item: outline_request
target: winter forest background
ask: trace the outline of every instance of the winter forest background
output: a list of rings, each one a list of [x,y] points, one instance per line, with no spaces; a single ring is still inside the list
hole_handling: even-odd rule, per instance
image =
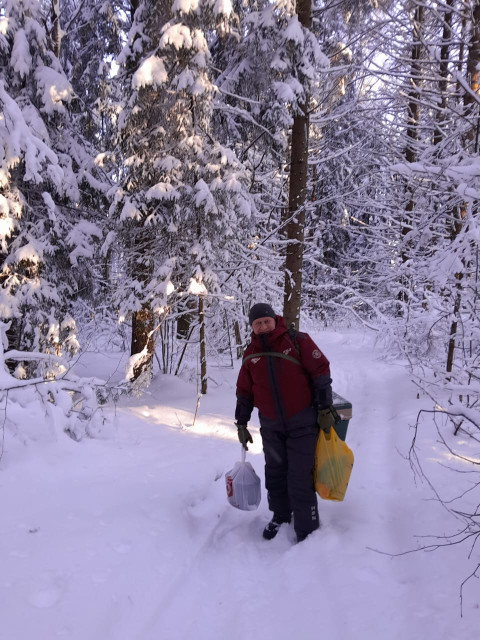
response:
[[[291,322],[303,326],[364,326],[374,332],[386,358],[407,363],[420,395],[432,399],[429,420],[450,430],[478,441],[480,424],[480,285],[479,281],[480,113],[480,3],[475,0],[130,0],[0,0],[0,200],[2,363],[0,373],[1,437],[20,426],[35,406],[61,415],[67,433],[77,441],[101,428],[101,404],[149,387],[154,369],[198,383],[198,396],[208,394],[209,365],[234,366],[249,339],[248,308],[258,300],[268,301]],[[71,366],[83,351],[127,349],[131,355],[123,382],[110,384],[73,375]],[[464,537],[474,543],[480,533],[477,508],[465,513]],[[474,475],[479,460],[464,457]],[[411,465],[422,466],[412,448]]]

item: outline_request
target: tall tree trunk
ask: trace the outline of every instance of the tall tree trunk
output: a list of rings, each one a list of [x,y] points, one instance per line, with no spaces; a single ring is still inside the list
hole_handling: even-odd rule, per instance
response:
[[[132,313],[131,356],[143,353],[133,368],[132,382],[136,380],[141,376],[151,377],[153,370],[153,361],[157,331],[154,314],[148,298],[142,302],[141,309]],[[133,255],[132,264],[128,265],[132,276],[136,280],[141,291],[145,291],[154,278],[153,267],[154,238],[151,229],[145,228],[143,219],[134,223],[131,233],[133,245]],[[140,0],[130,0],[129,6],[131,23],[133,23],[135,14],[140,6]],[[127,66],[127,72],[134,73],[134,66],[131,60]],[[132,174],[132,184],[135,182]],[[130,147],[129,153],[133,152]]]
[[[134,367],[132,381],[136,380],[144,372],[151,373],[153,362],[153,355],[155,342],[153,338],[154,324],[154,317],[150,307],[146,307],[133,313],[132,318],[132,329],[131,352],[131,356],[141,353],[146,349],[145,355]]]
[[[457,293],[455,299],[453,313],[453,320],[451,324],[450,331],[450,336],[448,344],[447,355],[446,370],[449,374],[452,370],[453,366],[455,351],[455,340],[457,332],[458,326],[458,314],[460,310],[461,302],[461,292],[460,281],[461,275],[457,280]],[[460,274],[456,274],[456,278],[457,276]]]
[[[241,359],[243,355],[244,351],[240,329],[240,325],[238,320],[237,319],[234,323],[234,329],[236,349],[236,355],[237,359]]]
[[[461,96],[462,92],[460,78],[463,72],[463,69],[465,57],[465,35],[467,31],[467,19],[465,13],[462,18],[461,24],[460,37],[460,41],[458,53],[458,59],[457,70],[458,74],[457,85],[457,94]]]
[[[137,9],[139,5],[140,0],[131,0],[130,5],[130,17],[132,22],[133,22],[134,16]]]
[[[418,154],[418,126],[420,115],[421,56],[422,48],[422,34],[425,12],[425,6],[416,6],[413,16],[411,59],[409,80],[410,84],[407,109],[407,126],[406,130],[407,140],[405,148],[405,160],[409,163],[416,162]],[[407,182],[406,189],[407,202],[402,225],[402,240],[401,261],[404,266],[409,258],[409,243],[406,237],[411,231],[414,223],[413,214],[415,204],[414,191],[411,185]],[[398,298],[402,303],[407,303],[409,299],[407,279],[403,273],[400,282],[401,288]],[[399,306],[399,313],[403,315],[403,306]]]
[[[440,52],[438,90],[439,96],[439,104],[434,123],[433,144],[439,157],[441,157],[442,149],[440,145],[445,136],[444,130],[444,126],[449,97],[448,90],[449,65],[450,57],[450,49],[452,45],[452,29],[453,9],[455,0],[446,0],[445,5],[445,12],[443,15],[443,28]],[[443,202],[434,202],[433,206],[435,213],[432,219],[436,219],[439,208],[443,207]],[[423,309],[427,311],[428,305],[428,296],[424,294],[422,305]],[[432,287],[430,282],[425,283],[425,291],[431,291]],[[455,205],[449,208],[451,217],[455,215],[454,209]],[[435,246],[437,242],[434,234],[432,234],[432,242]],[[453,188],[451,187],[447,190],[447,194],[453,194]]]
[[[452,25],[453,9],[454,0],[446,0],[446,6],[448,9],[444,16],[443,32],[442,37],[442,44],[440,49],[439,82],[440,103],[439,110],[435,126],[433,141],[434,146],[438,145],[444,136],[442,127],[445,117],[445,110],[447,106],[447,98],[448,76],[449,71],[448,67],[452,34]]]
[[[408,163],[413,162],[417,159],[418,125],[420,114],[420,106],[419,101],[420,97],[421,69],[422,33],[425,14],[425,10],[424,6],[417,6],[414,13],[413,22],[411,59],[410,76],[410,90],[408,96],[409,100],[407,110],[407,143],[405,151],[405,158]]]
[[[476,155],[478,151],[478,131],[479,127],[478,102],[473,94],[479,95],[480,85],[480,74],[479,70],[480,60],[480,3],[476,2],[473,12],[468,51],[467,66],[467,77],[471,92],[465,91],[463,100],[464,104],[464,117],[471,122],[465,136],[464,143],[466,150]],[[462,300],[462,280],[465,272],[459,272],[455,274],[456,283],[455,288],[455,298],[453,310],[453,317],[450,329],[450,336],[447,355],[446,371],[451,372],[454,364],[458,327],[458,317],[461,310]],[[458,218],[454,223],[452,229],[452,241],[456,238],[461,231],[466,214],[465,207],[459,209]],[[467,265],[463,263],[464,271]]]
[[[153,357],[155,345],[154,314],[149,303],[144,303],[139,311],[132,312],[131,356],[145,352],[143,356],[134,367],[132,381],[136,380],[143,374],[150,376],[153,370]],[[136,255],[132,269],[132,274],[143,287],[147,287],[153,278],[151,254],[153,250],[150,230],[142,229],[137,229],[135,236]]]
[[[60,0],[52,0],[51,5],[52,29],[52,48],[53,52],[58,59],[60,58],[61,40],[60,15]]]
[[[473,16],[471,28],[471,32],[468,51],[467,66],[467,76],[472,93],[466,91],[465,90],[464,97],[465,117],[471,121],[471,125],[467,132],[467,139],[469,148],[474,143],[478,144],[478,101],[471,93],[479,94],[480,82],[480,73],[478,67],[480,60],[480,3],[477,2],[473,12]]]
[[[199,296],[199,311],[200,333],[200,363],[201,385],[201,394],[203,395],[207,393],[207,365],[206,348],[205,329],[204,306],[204,300],[203,296]]]
[[[177,338],[180,340],[186,339],[190,334],[193,323],[194,325],[196,308],[195,298],[192,296],[186,296],[178,306],[177,331]]]
[[[304,238],[305,216],[305,208],[308,167],[309,115],[308,114],[308,97],[304,104],[299,104],[299,112],[294,118],[291,137],[291,155],[288,211],[288,218],[292,218],[287,226],[286,233],[288,242],[286,251],[285,268],[284,303],[283,313],[288,327],[293,323],[298,330],[299,326],[301,301]],[[311,29],[312,23],[311,0],[297,0],[297,13],[300,24],[307,29]]]

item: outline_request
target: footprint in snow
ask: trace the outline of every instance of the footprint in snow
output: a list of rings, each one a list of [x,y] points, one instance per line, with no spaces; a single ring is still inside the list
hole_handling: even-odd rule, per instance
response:
[[[62,592],[60,589],[54,586],[46,586],[35,591],[30,594],[28,598],[29,603],[34,607],[43,609],[52,607],[58,602],[61,596]]]
[[[119,542],[112,545],[112,546],[114,550],[115,551],[120,554],[124,554],[128,553],[131,549],[132,545],[128,542]]]

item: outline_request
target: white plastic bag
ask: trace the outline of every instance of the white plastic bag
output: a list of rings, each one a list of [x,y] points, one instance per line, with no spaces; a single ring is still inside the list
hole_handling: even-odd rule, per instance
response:
[[[242,445],[242,460],[236,463],[233,468],[225,474],[227,497],[229,503],[236,508],[248,511],[257,509],[261,500],[261,488],[260,479],[255,472],[251,464],[245,461],[246,453]]]

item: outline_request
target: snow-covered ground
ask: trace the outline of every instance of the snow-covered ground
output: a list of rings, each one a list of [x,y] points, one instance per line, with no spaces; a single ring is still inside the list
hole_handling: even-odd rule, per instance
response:
[[[460,585],[478,564],[478,552],[468,559],[469,547],[459,545],[431,552],[422,551],[400,555],[432,540],[418,536],[451,534],[460,526],[433,497],[427,483],[416,482],[406,458],[418,409],[431,406],[427,398],[420,399],[403,366],[376,360],[372,337],[356,330],[324,331],[314,336],[331,361],[335,391],[352,402],[354,415],[346,438],[356,457],[346,500],[342,503],[319,502],[322,527],[301,544],[293,544],[294,530],[285,525],[273,541],[265,541],[260,534],[269,516],[264,492],[258,511],[242,513],[227,504],[224,476],[241,454],[233,422],[235,370],[210,368],[209,394],[202,398],[195,426],[191,427],[196,401],[196,387],[173,377],[158,375],[148,393],[140,398],[125,398],[105,412],[112,419],[103,439],[74,442],[62,434],[55,442],[32,441],[21,447],[6,430],[0,473],[0,636],[4,640],[191,640],[318,640],[401,640],[405,639],[468,640],[477,637],[480,620],[478,580],[469,580],[463,592],[463,618],[460,614]],[[434,442],[434,432],[426,428],[422,446],[426,464],[440,488],[455,496],[451,473],[438,463],[446,463],[444,450]],[[77,366],[77,373],[106,376],[118,366],[114,356],[85,355]],[[257,421],[253,421],[254,444],[248,456],[263,481],[263,459]],[[44,417],[38,416],[38,430]]]

